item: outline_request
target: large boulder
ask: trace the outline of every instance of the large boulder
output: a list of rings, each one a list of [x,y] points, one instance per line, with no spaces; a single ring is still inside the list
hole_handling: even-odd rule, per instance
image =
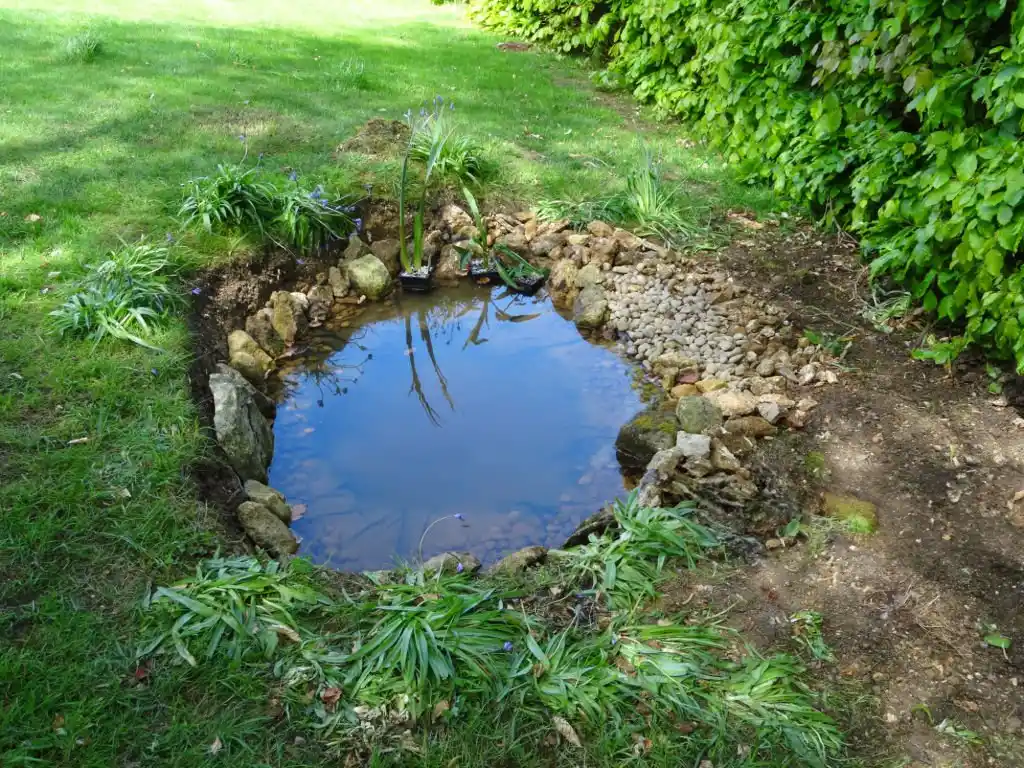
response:
[[[251,316],[247,318],[245,330],[268,355],[275,358],[281,355],[285,349],[285,343],[275,329],[273,323],[273,312],[270,308],[264,307]]]
[[[581,291],[575,300],[573,308],[574,321],[578,328],[585,329],[598,329],[603,325],[608,315],[609,305],[604,290],[597,286],[592,286]]]
[[[285,524],[266,507],[253,501],[246,501],[238,506],[237,515],[240,524],[253,541],[260,547],[276,557],[284,555],[294,554],[298,548],[298,543],[296,538]]]
[[[657,452],[675,447],[678,426],[674,414],[670,411],[652,408],[638,414],[620,429],[615,444],[617,459],[623,469],[635,471],[645,470]]]
[[[387,294],[391,287],[391,276],[385,264],[377,257],[371,254],[360,257],[347,263],[347,273],[352,286],[357,294],[363,295],[372,300],[380,299]]]
[[[394,239],[384,239],[375,242],[370,246],[370,250],[385,266],[392,277],[396,276],[401,272],[400,251],[400,244],[398,240]]]
[[[244,484],[244,490],[249,500],[265,507],[286,524],[290,524],[292,520],[292,509],[286,502],[285,496],[275,489],[255,480],[247,480]]]
[[[242,330],[235,330],[230,333],[227,339],[230,365],[237,370],[251,382],[255,384],[262,383],[274,364],[273,360],[247,332]]]
[[[225,373],[220,366],[217,372],[210,376],[209,383],[214,403],[214,426],[218,443],[226,455],[230,464],[243,480],[255,479],[262,482],[267,479],[267,469],[272,458],[274,438],[271,427],[261,411],[257,396],[262,397],[238,372]]]
[[[688,395],[680,398],[676,406],[675,415],[682,431],[691,434],[710,434],[718,432],[723,423],[723,415],[717,406],[705,397],[698,395]]]
[[[308,323],[305,312],[308,301],[304,294],[300,294],[284,291],[279,291],[272,294],[270,300],[273,328],[287,347],[294,344],[296,339],[308,329]]]

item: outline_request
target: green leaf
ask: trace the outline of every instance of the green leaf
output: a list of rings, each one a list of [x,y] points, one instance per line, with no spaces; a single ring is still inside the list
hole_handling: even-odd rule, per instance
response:
[[[1007,637],[998,633],[992,633],[984,636],[984,641],[987,645],[1005,650],[1009,649],[1013,642]]]
[[[960,157],[957,161],[955,166],[957,175],[960,180],[965,181],[969,180],[976,173],[978,162],[977,155],[973,153],[968,153]]]
[[[1004,254],[1001,250],[991,249],[986,253],[984,261],[987,272],[994,277],[1002,275],[1004,263]]]

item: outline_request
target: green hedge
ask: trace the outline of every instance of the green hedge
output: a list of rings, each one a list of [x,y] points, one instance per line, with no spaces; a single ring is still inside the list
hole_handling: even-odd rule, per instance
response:
[[[871,256],[873,273],[890,275],[907,285],[924,307],[963,329],[963,338],[932,350],[940,362],[969,342],[978,342],[1024,371],[1024,266],[1020,257],[1024,223],[1024,7],[1001,0],[845,0],[605,0],[482,0],[473,13],[481,24],[574,53],[600,54],[639,98],[692,125],[749,177],[761,179],[858,235]]]

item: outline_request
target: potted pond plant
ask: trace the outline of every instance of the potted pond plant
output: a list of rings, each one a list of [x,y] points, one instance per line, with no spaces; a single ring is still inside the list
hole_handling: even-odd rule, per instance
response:
[[[548,269],[534,266],[516,252],[504,244],[499,244],[494,247],[498,254],[492,260],[496,270],[509,289],[517,293],[530,296],[536,294],[545,282],[549,273]]]
[[[474,282],[481,285],[496,284],[501,281],[501,277],[494,263],[494,258],[488,247],[488,234],[485,224],[475,197],[469,189],[464,186],[462,191],[473,218],[477,233],[474,238],[454,245],[460,254],[460,267],[467,270],[470,277]]]

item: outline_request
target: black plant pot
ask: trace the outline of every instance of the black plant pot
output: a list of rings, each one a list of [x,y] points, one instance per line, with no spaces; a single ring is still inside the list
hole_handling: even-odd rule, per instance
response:
[[[399,275],[399,283],[404,291],[424,293],[433,290],[432,270],[428,267],[421,267],[420,269],[409,272],[401,272]]]
[[[474,260],[470,263],[468,272],[471,279],[476,283],[482,285],[496,285],[502,282],[499,272],[494,268],[485,266],[483,260]]]
[[[547,274],[535,274],[526,276],[517,280],[515,286],[511,289],[517,293],[529,296],[536,294],[547,280]]]

